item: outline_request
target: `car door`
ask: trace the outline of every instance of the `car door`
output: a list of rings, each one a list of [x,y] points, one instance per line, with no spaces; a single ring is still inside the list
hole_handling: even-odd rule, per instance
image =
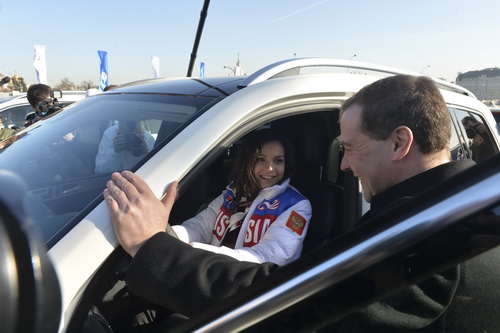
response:
[[[278,87],[271,88],[285,95],[301,93],[285,100],[277,98],[271,94],[264,99],[261,95],[269,95],[270,86],[246,88],[241,92],[254,97],[231,99],[234,95],[220,102],[198,118],[147,161],[137,172],[147,180],[154,191],[160,193],[172,179],[181,179],[179,193],[181,197],[175,207],[181,207],[182,196],[192,184],[197,183],[199,177],[212,180],[216,177],[203,177],[204,173],[242,136],[252,130],[289,116],[303,114],[314,114],[318,112],[332,112],[338,116],[338,107],[346,95],[331,95],[327,91],[311,94],[302,94],[303,90],[296,86],[294,80],[287,83],[288,90]],[[63,290],[68,290],[66,295],[72,295],[74,288],[90,282],[85,280],[87,268],[110,260],[109,255],[113,251],[114,235],[109,223],[106,206],[102,203],[82,221],[77,225],[60,241],[51,248],[50,252],[54,258],[73,257],[73,253],[85,253],[84,257],[79,259],[80,263],[79,267],[58,265]],[[84,294],[73,299],[67,299],[66,302],[76,302],[87,305],[95,300],[97,285],[104,282],[105,273],[98,273],[96,284],[84,288]],[[297,121],[297,127],[289,128],[298,141],[306,131]],[[195,212],[200,207],[191,195],[186,195],[187,206]],[[82,307],[70,322],[82,321],[89,310]],[[332,118],[331,125],[338,128],[337,118]],[[316,84],[325,87],[326,77]],[[212,191],[221,192],[223,188],[210,187]],[[194,194],[202,192],[199,188]],[[311,125],[310,132],[315,129]],[[110,268],[107,264],[102,266]],[[254,90],[254,94],[249,94]]]

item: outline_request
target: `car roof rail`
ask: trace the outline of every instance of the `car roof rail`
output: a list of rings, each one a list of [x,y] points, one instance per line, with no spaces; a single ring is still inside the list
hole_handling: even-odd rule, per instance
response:
[[[376,73],[393,75],[398,74],[416,75],[421,76],[418,73],[391,67],[356,61],[330,58],[325,58],[310,57],[306,58],[296,58],[279,61],[262,68],[249,76],[241,83],[237,87],[242,88],[268,80],[281,77],[294,76],[300,74],[301,69],[315,67],[326,67],[342,69],[352,69],[372,71]],[[432,78],[441,88],[454,92],[476,98],[474,94],[468,90],[462,87],[444,80]]]

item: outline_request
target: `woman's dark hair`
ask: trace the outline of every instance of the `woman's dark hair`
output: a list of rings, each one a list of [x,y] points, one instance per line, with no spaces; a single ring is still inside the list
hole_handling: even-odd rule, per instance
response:
[[[289,142],[277,130],[267,129],[266,129],[251,132],[242,139],[242,143],[238,150],[236,161],[231,175],[232,183],[235,190],[236,198],[236,202],[239,202],[242,197],[246,197],[246,202],[251,203],[256,197],[261,190],[253,174],[253,170],[258,157],[263,147],[266,143],[278,141],[283,145],[285,154],[285,170],[283,176],[282,181],[292,176],[295,170],[295,158],[293,148]]]

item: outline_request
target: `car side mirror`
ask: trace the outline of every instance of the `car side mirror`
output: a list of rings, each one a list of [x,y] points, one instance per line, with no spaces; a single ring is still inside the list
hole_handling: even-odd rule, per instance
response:
[[[58,99],[62,98],[63,94],[61,90],[53,90],[54,98]]]
[[[3,332],[57,332],[61,316],[61,296],[59,284],[54,268],[48,256],[39,231],[31,218],[27,215],[25,205],[27,188],[23,180],[18,176],[10,171],[0,170],[0,299],[2,303],[0,314],[0,320]]]

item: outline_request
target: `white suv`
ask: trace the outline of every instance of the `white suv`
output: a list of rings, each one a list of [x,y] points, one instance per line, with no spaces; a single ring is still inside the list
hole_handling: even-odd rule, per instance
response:
[[[282,61],[266,67],[247,77],[157,79],[131,83],[105,93],[89,97],[69,107],[72,112],[62,112],[15,136],[0,154],[0,168],[16,172],[27,182],[29,203],[26,207],[40,230],[57,274],[62,294],[60,331],[79,332],[92,305],[97,304],[110,280],[114,278],[118,266],[126,257],[119,247],[101,194],[114,169],[96,172],[96,157],[104,131],[118,122],[141,122],[155,140],[154,147],[138,162],[126,167],[136,172],[147,181],[159,198],[167,183],[179,179],[179,196],[171,216],[172,224],[179,223],[192,216],[208,201],[218,195],[227,183],[226,168],[232,163],[239,138],[251,131],[263,127],[278,128],[286,132],[300,156],[296,181],[302,192],[311,200],[314,214],[304,246],[304,257],[286,267],[274,278],[270,278],[210,310],[192,318],[181,330],[234,331],[255,327],[267,318],[297,309],[318,297],[325,289],[340,288],[364,271],[368,276],[382,272],[391,283],[372,293],[371,297],[348,304],[341,297],[335,314],[339,318],[377,298],[444,266],[461,261],[475,254],[458,252],[421,267],[408,278],[390,266],[406,255],[409,245],[441,237],[437,244],[444,247],[461,246],[464,240],[455,233],[471,229],[468,218],[500,204],[499,153],[500,141],[491,112],[467,90],[459,86],[436,79],[448,106],[453,121],[452,154],[454,159],[473,158],[480,162],[475,172],[446,187],[441,187],[434,197],[425,198],[406,214],[391,217],[401,221],[398,234],[380,229],[369,238],[357,237],[344,238],[343,233],[367,210],[359,183],[351,173],[339,171],[340,154],[336,138],[339,134],[338,115],[343,102],[363,87],[381,77],[400,73],[418,75],[407,71],[358,62],[319,58],[305,58]],[[464,117],[471,117],[485,124],[492,157],[475,155],[462,122]],[[338,236],[340,241],[328,241]]]
[[[28,101],[26,93],[0,100],[0,114],[3,118],[4,124],[5,127],[14,128],[22,128],[26,122],[26,117],[34,111]],[[55,90],[54,93],[62,108],[82,99],[86,96],[86,91],[65,91]]]

